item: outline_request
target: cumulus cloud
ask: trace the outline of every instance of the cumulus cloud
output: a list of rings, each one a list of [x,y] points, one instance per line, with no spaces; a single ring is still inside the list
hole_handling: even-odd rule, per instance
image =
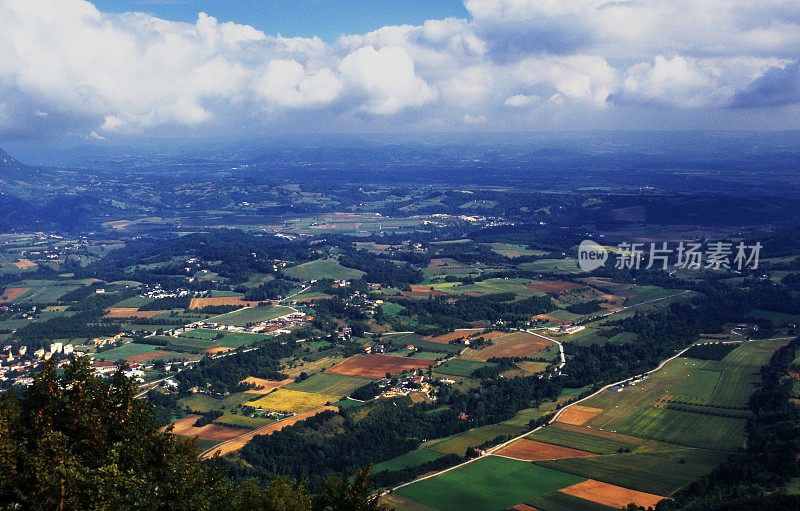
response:
[[[772,67],[743,90],[737,93],[733,99],[734,105],[741,107],[770,107],[787,105],[800,104],[800,60],[782,67]]]
[[[798,49],[800,45],[800,3],[793,0],[635,0],[464,0],[471,19],[429,20],[420,25],[386,26],[364,34],[350,34],[328,42],[315,37],[283,37],[199,13],[195,23],[173,22],[142,13],[112,14],[101,12],[87,0],[0,0],[0,136],[8,138],[71,133],[100,140],[184,126],[196,134],[208,129],[223,133],[233,124],[253,130],[295,119],[302,123],[315,116],[359,126],[396,129],[397,123],[437,129],[526,125],[534,116],[539,125],[558,127],[563,118],[590,119],[616,108],[637,109],[654,115],[670,110],[697,111],[700,123],[709,109],[729,109],[733,107],[776,108],[798,102]]]
[[[437,92],[415,73],[414,62],[406,50],[398,46],[386,46],[378,50],[370,46],[365,46],[346,56],[341,62],[340,69],[345,81],[366,93],[367,98],[363,108],[372,114],[393,114],[408,106],[420,106],[436,98]]]

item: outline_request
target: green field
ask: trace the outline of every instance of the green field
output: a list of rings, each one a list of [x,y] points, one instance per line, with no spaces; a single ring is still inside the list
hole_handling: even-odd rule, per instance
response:
[[[312,375],[303,381],[289,384],[284,388],[288,389],[332,396],[343,397],[348,395],[354,390],[369,383],[371,379],[336,374],[332,373],[321,372]]]
[[[757,319],[766,319],[771,321],[778,326],[788,323],[792,323],[796,324],[800,323],[800,315],[783,313],[774,311],[755,309],[748,314],[747,317]]]
[[[377,464],[372,468],[372,473],[377,473],[381,471],[395,471],[429,462],[445,456],[443,454],[425,449],[418,449],[388,461]]]
[[[292,312],[291,308],[279,306],[273,307],[265,307],[257,306],[243,309],[218,316],[213,319],[214,322],[221,324],[237,326],[244,326],[251,324],[262,322],[288,314]]]
[[[555,490],[584,481],[584,478],[545,468],[526,462],[497,457],[489,456],[439,476],[416,483],[397,490],[398,494],[436,510],[445,511],[487,511],[502,510],[530,500]]]
[[[743,445],[745,439],[746,409],[747,403],[759,379],[758,369],[768,361],[773,351],[786,341],[763,341],[743,344],[719,361],[681,358],[672,361],[663,368],[635,386],[628,386],[620,392],[605,391],[582,404],[605,410],[587,422],[589,427],[682,445],[728,451],[734,451]]]
[[[168,360],[175,359],[198,358],[186,355],[188,354],[169,351],[169,348],[131,342],[121,346],[95,354],[95,358],[102,360],[115,361],[139,356],[147,353],[158,352],[165,352],[168,354],[154,356],[151,360]]]
[[[299,413],[323,406],[328,402],[336,402],[340,396],[326,395],[281,388],[250,403],[249,405],[267,410],[282,411],[294,413]]]
[[[406,308],[401,305],[393,302],[388,302],[381,305],[381,310],[382,308],[383,313],[389,316],[394,316],[398,314]]]
[[[380,339],[382,341],[404,349],[407,345],[412,345],[420,350],[430,352],[438,352],[450,354],[455,354],[461,352],[464,347],[459,345],[437,343],[424,340],[419,334],[400,334],[396,335],[385,335]]]
[[[507,279],[491,278],[470,284],[462,284],[458,282],[447,282],[430,284],[432,288],[438,291],[455,294],[462,294],[471,293],[483,295],[503,293],[513,293],[517,299],[521,299],[543,294],[526,289],[525,285],[536,281],[528,279]]]
[[[729,457],[729,453],[691,448],[682,448],[664,452],[646,453],[619,454],[536,462],[537,465],[649,493],[666,496],[681,487],[705,475]]]
[[[527,503],[536,509],[543,511],[610,511],[616,509],[605,505],[575,497],[562,492],[556,491],[536,498]]]
[[[543,259],[535,261],[521,264],[518,266],[522,269],[530,271],[536,271],[544,273],[565,274],[576,274],[585,273],[578,266],[576,259]]]
[[[664,298],[681,293],[683,290],[669,289],[665,289],[654,286],[634,286],[632,290],[634,295],[625,301],[625,305],[628,306],[636,305],[641,303]]]
[[[498,364],[491,363],[487,363],[456,358],[448,361],[435,369],[436,372],[442,374],[466,377],[470,377],[475,370],[484,367],[496,367]]]
[[[342,266],[336,259],[320,259],[284,269],[283,273],[291,277],[307,281],[317,279],[331,279],[335,280],[352,279],[358,279],[365,275],[363,271],[349,268]]]
[[[486,442],[491,441],[500,436],[511,437],[516,435],[528,428],[526,423],[523,428],[507,423],[500,423],[471,429],[462,433],[441,439],[429,441],[423,444],[424,448],[429,449],[442,454],[456,454],[462,457],[468,448],[478,446]]]
[[[640,446],[642,442],[637,442],[632,439],[618,438],[605,438],[600,436],[583,433],[578,430],[571,428],[562,426],[557,423],[540,429],[532,434],[528,435],[528,438],[543,442],[601,454],[613,454],[625,449],[634,450]]]

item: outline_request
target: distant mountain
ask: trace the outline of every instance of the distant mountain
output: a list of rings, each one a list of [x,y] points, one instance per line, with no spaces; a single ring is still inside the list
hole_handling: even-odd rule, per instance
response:
[[[7,153],[0,148],[0,171],[12,170],[15,171],[20,171],[24,170],[25,166],[16,160]]]

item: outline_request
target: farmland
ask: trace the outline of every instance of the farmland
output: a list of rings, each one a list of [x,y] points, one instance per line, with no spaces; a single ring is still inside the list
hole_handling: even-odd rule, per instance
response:
[[[130,342],[122,346],[113,348],[95,354],[95,357],[101,360],[115,361],[124,359],[130,362],[138,362],[140,363],[153,360],[162,360],[185,359],[193,357],[184,353],[180,353],[162,349],[152,345]]]
[[[336,259],[320,259],[310,262],[301,264],[297,266],[286,268],[282,271],[289,276],[306,281],[322,279],[344,280],[347,279],[357,279],[365,275],[362,271],[342,266]]]
[[[347,360],[328,370],[328,372],[350,376],[376,379],[384,377],[387,373],[396,374],[421,368],[426,368],[434,364],[433,361],[403,357],[395,357],[384,355],[372,354],[370,355],[358,355]]]
[[[446,473],[435,478],[424,480],[405,487],[396,491],[399,495],[434,509],[444,511],[460,511],[466,509],[477,511],[491,511],[504,509],[520,503],[528,501],[546,493],[581,482],[583,478],[554,470],[551,470],[524,462],[491,456]]]
[[[370,379],[342,375],[330,372],[319,372],[309,377],[305,380],[288,385],[286,389],[294,390],[330,396],[336,396],[343,397],[348,395],[354,390],[370,382]]]
[[[293,309],[281,306],[269,307],[262,307],[261,306],[247,308],[217,316],[213,320],[214,322],[226,325],[241,326],[267,321],[291,313]]]
[[[302,413],[322,406],[330,402],[334,402],[338,400],[340,396],[319,394],[294,390],[290,390],[286,388],[281,388],[273,392],[249,403],[252,406],[266,410],[287,412],[294,413]]]
[[[507,335],[491,338],[491,345],[481,349],[467,349],[461,357],[468,360],[486,361],[492,358],[521,357],[529,357],[552,346],[553,343],[527,332],[516,332]]]

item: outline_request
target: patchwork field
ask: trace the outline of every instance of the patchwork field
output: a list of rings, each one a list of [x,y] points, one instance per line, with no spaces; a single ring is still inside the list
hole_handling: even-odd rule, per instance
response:
[[[286,389],[314,393],[329,396],[333,396],[344,397],[348,395],[354,390],[367,384],[373,380],[366,378],[362,378],[327,372],[321,372],[312,375],[303,381],[292,383],[286,387]]]
[[[653,507],[665,497],[648,493],[636,491],[602,482],[589,479],[589,480],[559,490],[566,494],[615,508],[622,508],[632,503],[645,508]]]
[[[527,461],[548,460],[579,457],[594,456],[595,454],[591,452],[546,443],[522,438],[494,452],[494,454]]]
[[[469,377],[477,369],[485,367],[496,367],[496,364],[480,362],[479,361],[467,360],[457,358],[448,361],[435,369],[436,373],[465,377]]]
[[[593,408],[586,406],[578,405],[574,405],[563,410],[556,420],[556,422],[561,423],[575,425],[582,425],[603,411],[601,408]]]
[[[245,429],[222,426],[215,424],[208,424],[201,427],[195,427],[193,424],[203,416],[196,414],[191,414],[173,423],[172,433],[178,435],[192,438],[196,437],[203,440],[212,440],[221,442],[227,440],[237,437],[250,431]]]
[[[419,449],[382,463],[376,464],[373,468],[372,472],[377,473],[381,471],[394,471],[401,470],[408,467],[412,467],[435,460],[444,456],[443,454],[431,450],[423,449]]]
[[[283,273],[291,277],[307,281],[317,279],[331,279],[335,280],[358,279],[364,275],[363,271],[342,266],[336,259],[321,259],[283,269]]]
[[[490,511],[501,510],[528,501],[546,493],[582,482],[584,478],[545,468],[526,462],[493,456],[489,456],[436,477],[412,484],[395,491],[401,496],[439,511],[462,511],[466,509],[474,511]]]
[[[131,342],[121,346],[95,354],[95,358],[102,360],[116,361],[123,359],[130,362],[142,363],[159,359],[163,360],[197,358],[187,354],[165,350],[155,346]]]
[[[582,422],[574,419],[573,424],[584,424],[593,428],[694,447],[734,451],[744,444],[747,413],[746,406],[759,378],[758,370],[769,358],[774,351],[787,341],[761,341],[742,344],[719,361],[680,358],[672,361],[659,371],[636,385],[623,388],[621,392],[606,391],[581,404],[600,411]],[[570,422],[568,416],[559,422]]]
[[[257,435],[270,435],[275,432],[309,418],[325,411],[336,411],[339,409],[334,406],[323,406],[288,418],[249,432],[219,445],[203,454],[203,458],[211,458],[218,452],[221,457],[239,450]]]
[[[591,457],[575,458],[534,462],[538,465],[596,480],[648,493],[667,495],[706,474],[729,457],[729,453],[691,448],[678,448],[663,452],[601,455]]]
[[[585,427],[559,423],[554,423],[538,430],[527,437],[531,439],[599,454],[610,454],[628,450],[635,450],[646,442],[638,438]]]
[[[331,373],[367,378],[376,379],[383,378],[388,373],[393,374],[397,374],[421,368],[426,368],[435,364],[436,362],[428,360],[403,357],[396,357],[378,354],[371,354],[369,355],[358,355],[350,358],[328,370]]]
[[[330,395],[326,395],[287,389],[288,388],[281,388],[273,392],[249,403],[252,406],[266,410],[279,411],[294,413],[302,413],[322,406],[330,402],[334,402],[338,400],[340,396]]]
[[[585,285],[567,281],[543,281],[526,285],[525,287],[533,291],[541,293],[558,293],[572,290],[585,288]]]
[[[8,303],[12,302],[21,296],[31,291],[32,287],[7,287],[3,292],[2,296],[0,296],[0,303]]]
[[[248,377],[241,382],[255,385],[257,388],[246,390],[245,393],[250,394],[262,394],[260,395],[268,394],[274,390],[280,388],[293,382],[294,378],[288,378],[280,381],[268,380],[262,378]]]
[[[486,361],[492,358],[517,357],[529,357],[554,345],[555,344],[535,335],[525,332],[515,332],[505,335],[491,338],[492,345],[481,349],[475,349],[469,348],[462,354],[462,358],[469,360]]]
[[[192,298],[190,302],[189,309],[200,309],[209,306],[227,306],[250,307],[258,306],[259,302],[255,301],[247,301],[241,296],[218,296],[214,297],[202,297]]]
[[[213,321],[220,324],[238,326],[245,326],[271,320],[293,312],[291,308],[282,306],[268,307],[252,307],[232,312],[215,317]]]
[[[104,317],[109,318],[143,318],[148,319],[164,312],[165,311],[140,311],[135,307],[113,307],[108,309],[108,311]]]

